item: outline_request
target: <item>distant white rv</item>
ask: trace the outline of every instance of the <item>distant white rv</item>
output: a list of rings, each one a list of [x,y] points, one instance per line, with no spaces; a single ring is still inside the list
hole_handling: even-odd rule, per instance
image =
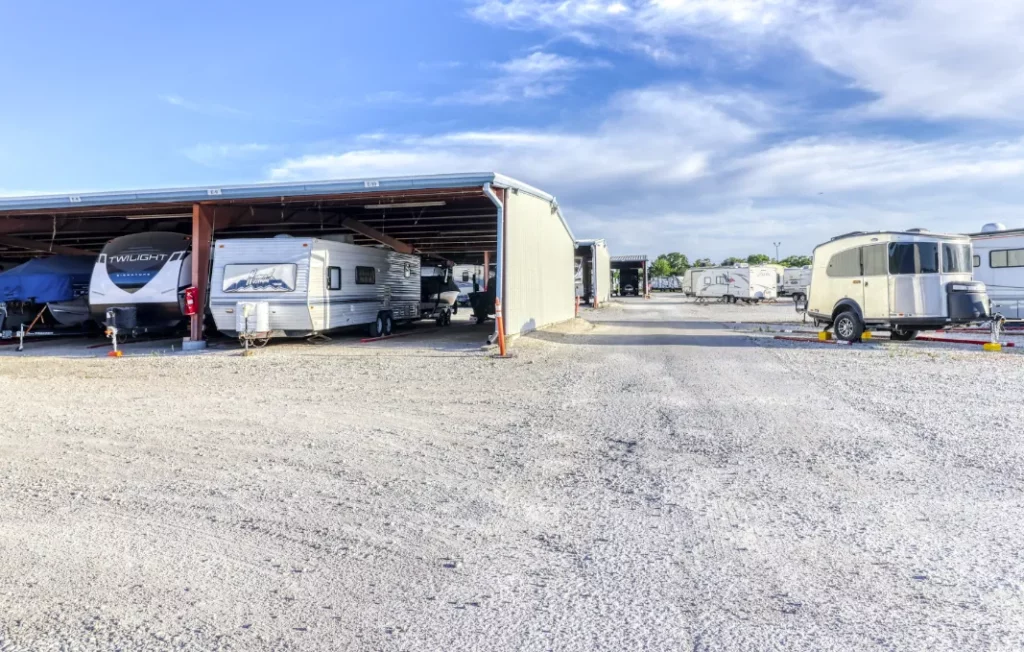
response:
[[[973,247],[973,269],[974,279],[985,283],[991,303],[992,314],[998,313],[1009,319],[1024,319],[1024,229],[1008,229],[1000,223],[986,224],[981,232],[970,235]]]
[[[819,326],[833,329],[838,338],[847,341],[858,341],[865,330],[888,330],[895,340],[911,340],[921,331],[984,320],[989,316],[989,301],[984,284],[972,278],[971,243],[969,236],[930,233],[922,230],[910,230],[905,232],[856,232],[837,237],[815,248],[807,312]]]
[[[700,267],[687,268],[681,279],[682,290],[686,296],[696,296],[697,289],[698,289],[696,284],[700,277],[701,272],[705,271],[708,268]]]
[[[694,276],[696,287],[696,297],[701,298],[716,298],[735,303],[739,301],[748,303],[777,298],[778,274],[776,267],[769,265],[738,265],[730,267],[715,267],[704,269]]]
[[[210,311],[218,330],[230,336],[301,337],[325,333],[344,327],[367,325],[372,337],[390,334],[394,324],[419,318],[421,291],[420,258],[381,248],[361,246],[325,239],[280,237],[225,239],[215,241],[210,287]]]
[[[780,296],[790,296],[800,303],[806,297],[811,281],[811,266],[785,268],[783,273],[782,286],[780,292]]]

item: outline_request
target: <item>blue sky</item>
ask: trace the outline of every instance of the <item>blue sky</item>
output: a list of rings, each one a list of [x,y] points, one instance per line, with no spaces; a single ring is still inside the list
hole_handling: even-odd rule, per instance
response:
[[[380,0],[373,2],[134,3],[0,3],[0,194],[495,170],[520,178],[557,195],[578,237],[606,237],[614,253],[682,251],[692,257],[773,253],[772,241],[783,241],[782,254],[803,253],[834,234],[857,229],[924,227],[969,232],[992,220],[1020,227],[1024,149],[1021,131],[1024,76],[1024,3],[1008,0],[907,0],[845,2],[790,0]]]

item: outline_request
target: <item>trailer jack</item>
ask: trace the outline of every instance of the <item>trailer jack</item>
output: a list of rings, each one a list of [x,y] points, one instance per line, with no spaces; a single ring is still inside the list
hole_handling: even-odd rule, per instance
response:
[[[107,357],[122,357],[123,355],[122,351],[118,349],[118,339],[117,341],[118,331],[117,327],[111,326],[105,330],[105,335],[111,339],[113,349],[107,353]]]

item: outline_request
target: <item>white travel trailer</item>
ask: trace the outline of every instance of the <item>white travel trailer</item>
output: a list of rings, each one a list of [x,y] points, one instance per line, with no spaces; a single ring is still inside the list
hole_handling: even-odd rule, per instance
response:
[[[819,326],[833,329],[837,337],[846,341],[859,341],[864,330],[878,329],[891,331],[892,338],[905,341],[914,338],[920,330],[938,329],[951,324],[968,323],[986,319],[989,315],[989,301],[984,284],[973,280],[972,273],[970,240],[969,236],[933,234],[918,229],[905,232],[857,232],[837,237],[817,247],[814,252],[807,312]]]
[[[93,320],[108,326],[116,326],[120,331],[131,332],[165,331],[176,328],[186,320],[186,291],[191,285],[191,238],[186,235],[169,232],[149,232],[118,237],[108,242],[96,260],[89,285],[89,306]]]
[[[343,327],[368,325],[371,336],[389,335],[394,324],[419,318],[421,291],[420,258],[377,247],[366,247],[325,239],[279,236],[272,238],[227,239],[215,241],[210,292],[210,311],[218,329],[229,336],[300,337],[322,334]]]
[[[1009,319],[1024,319],[1024,229],[1007,229],[1003,224],[994,223],[985,225],[980,233],[972,234],[974,279],[985,283],[991,303],[991,311]]]
[[[703,270],[694,276],[697,298],[712,298],[722,299],[734,303],[741,301],[748,303],[777,298],[778,274],[776,268],[770,265],[738,265],[730,267],[714,267]]]
[[[780,296],[792,296],[797,302],[801,302],[806,298],[807,290],[810,285],[811,279],[811,266],[787,268],[783,271],[782,283],[782,287],[780,291]]]
[[[687,296],[695,296],[698,288],[697,283],[699,281],[701,273],[705,271],[708,268],[698,267],[693,267],[686,270],[681,278],[681,284],[683,293]]]

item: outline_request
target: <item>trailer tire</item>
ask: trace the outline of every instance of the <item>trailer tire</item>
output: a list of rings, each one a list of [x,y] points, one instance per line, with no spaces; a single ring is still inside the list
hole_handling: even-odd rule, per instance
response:
[[[838,339],[848,342],[859,342],[864,331],[864,324],[856,313],[850,311],[846,311],[837,316],[833,324],[833,331]]]
[[[386,337],[392,335],[394,325],[393,318],[391,313],[385,313],[384,318],[384,333]]]
[[[371,338],[377,338],[384,335],[384,313],[378,313],[376,318],[368,327],[369,334]]]
[[[910,341],[916,338],[919,332],[918,330],[909,329],[893,328],[890,333],[890,338],[895,341]]]

